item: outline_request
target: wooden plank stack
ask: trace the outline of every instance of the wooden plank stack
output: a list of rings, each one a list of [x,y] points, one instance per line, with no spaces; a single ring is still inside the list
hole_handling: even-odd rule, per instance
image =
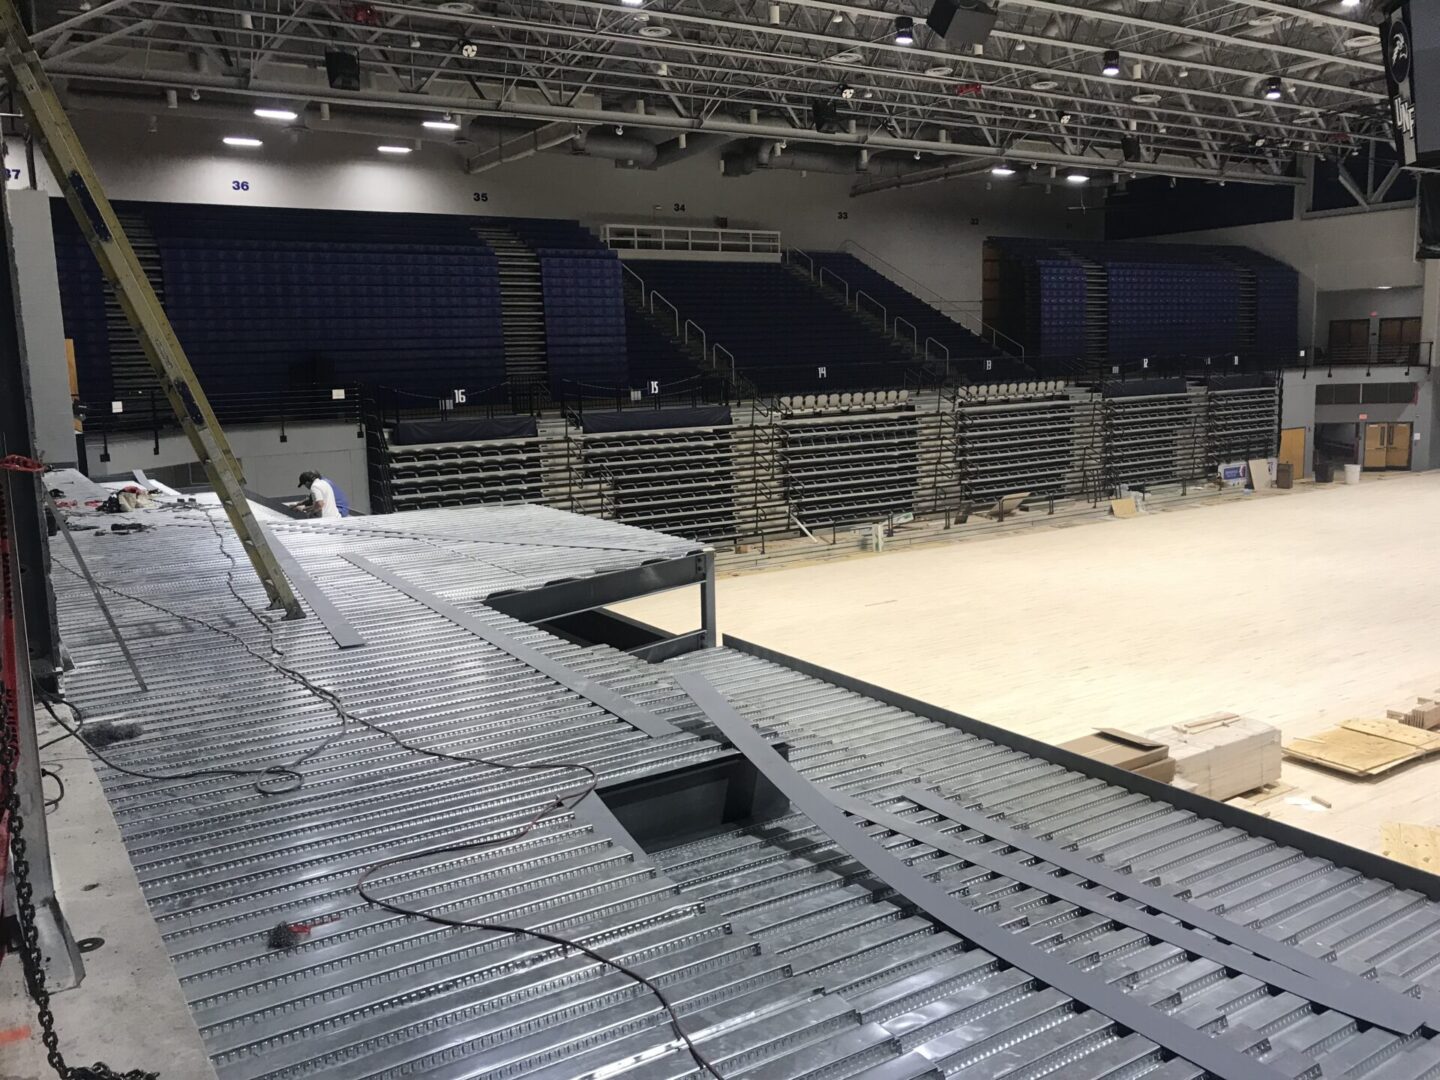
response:
[[[1387,718],[1408,726],[1431,730],[1440,729],[1440,701],[1431,698],[1419,697],[1416,705],[1408,709],[1396,710],[1387,710]],[[1440,690],[1436,690],[1435,694],[1440,695]]]
[[[1318,765],[1353,776],[1371,778],[1413,761],[1418,760],[1440,751],[1440,735],[1392,720],[1349,720],[1337,728],[1328,730],[1311,737],[1294,739],[1283,747],[1286,756],[1305,763]]]
[[[1176,785],[1213,799],[1222,800],[1260,788],[1279,779],[1281,760],[1280,731],[1270,725],[1232,713],[1221,712],[1193,720],[1154,729],[1147,733],[1149,738],[1166,742],[1175,761]]]

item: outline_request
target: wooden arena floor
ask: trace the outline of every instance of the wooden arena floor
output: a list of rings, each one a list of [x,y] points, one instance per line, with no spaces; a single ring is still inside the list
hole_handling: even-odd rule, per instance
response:
[[[718,595],[722,631],[1030,735],[1058,743],[1104,725],[1139,731],[1225,709],[1278,725],[1287,737],[1315,732],[1350,718],[1379,716],[1440,688],[1440,472],[1366,479],[1360,486],[1303,487],[1124,520],[1107,519],[1069,528],[1038,528],[979,542],[949,543],[788,569],[721,577]],[[1384,820],[1440,825],[1439,757],[1367,783],[1287,762],[1282,779],[1297,790],[1263,804],[1272,816],[1377,852]],[[624,605],[626,614],[674,629],[694,628],[695,596],[674,592]]]

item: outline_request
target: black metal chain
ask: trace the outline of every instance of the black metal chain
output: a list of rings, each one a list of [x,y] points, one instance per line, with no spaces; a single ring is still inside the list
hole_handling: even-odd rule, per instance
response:
[[[20,930],[20,956],[28,992],[36,1005],[42,1041],[47,1053],[47,1061],[61,1080],[158,1080],[158,1074],[137,1069],[121,1073],[98,1061],[88,1068],[69,1066],[60,1050],[44,969],[36,917],[17,778],[19,753],[18,726],[13,722],[8,697],[0,684],[0,787],[4,794],[2,807],[8,820],[11,856],[9,866],[14,876],[17,918]]]

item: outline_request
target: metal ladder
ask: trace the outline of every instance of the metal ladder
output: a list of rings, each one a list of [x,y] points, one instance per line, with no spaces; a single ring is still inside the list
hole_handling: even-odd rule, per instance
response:
[[[501,288],[502,320],[506,377],[513,382],[544,382],[547,375],[546,339],[542,274],[538,257],[511,229],[503,226],[476,226],[473,232],[487,243],[496,255]]]
[[[27,120],[40,136],[46,160],[140,343],[180,425],[191,444],[273,606],[283,608],[290,619],[304,614],[251,510],[243,489],[243,474],[149,279],[42,67],[12,0],[0,0],[0,47]]]

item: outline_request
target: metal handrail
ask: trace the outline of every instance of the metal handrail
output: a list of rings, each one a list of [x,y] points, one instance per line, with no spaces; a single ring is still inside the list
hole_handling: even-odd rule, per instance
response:
[[[653,314],[656,300],[664,304],[673,313],[676,338],[681,337],[681,316],[677,307],[656,290],[652,290],[649,294],[649,305],[648,310]]]
[[[892,320],[892,329],[891,333],[892,339],[898,339],[900,334],[900,324],[903,323],[910,328],[912,341],[911,342],[912,348],[916,353],[920,353],[920,345],[918,335],[918,330],[914,324],[900,316],[895,316]]]
[[[971,314],[971,309],[984,301],[967,302],[944,298],[904,271],[854,240],[847,239],[842,245],[842,249],[852,254],[863,253],[861,261],[886,267],[882,275],[893,279],[904,279],[896,282],[923,301],[968,329],[977,336],[995,346],[1023,359],[1027,351],[1020,342]],[[1000,345],[1001,338],[1009,345],[1008,349]]]
[[[888,309],[872,296],[862,290],[856,290],[855,295],[854,307],[857,312],[861,311],[861,298],[868,300],[881,312],[882,328],[888,333],[890,329]]]
[[[846,307],[850,305],[851,287],[848,281],[827,267],[821,266],[819,273],[819,282],[823,285],[827,274],[842,286],[845,295]]]
[[[712,364],[718,369],[719,365],[717,357],[719,353],[724,353],[729,362],[729,369],[732,382],[736,379],[736,364],[734,355],[727,349],[718,343],[712,347]]]
[[[633,268],[623,261],[619,261],[623,271],[630,274],[640,286],[643,295],[648,288],[647,284],[643,278]]]
[[[771,230],[701,228],[680,226],[606,224],[602,231],[603,242],[613,250],[655,251],[730,252],[758,254],[782,254],[781,233]]]
[[[683,329],[683,342],[688,345],[690,341],[691,328],[693,327],[696,333],[700,338],[702,345],[702,355],[709,357],[708,338],[703,329],[696,323],[692,320],[686,318]]]
[[[798,249],[790,248],[785,250],[784,256],[787,262],[792,261],[796,255],[804,259],[809,268],[809,275],[812,279],[816,277],[816,268],[813,258],[806,253]]]

